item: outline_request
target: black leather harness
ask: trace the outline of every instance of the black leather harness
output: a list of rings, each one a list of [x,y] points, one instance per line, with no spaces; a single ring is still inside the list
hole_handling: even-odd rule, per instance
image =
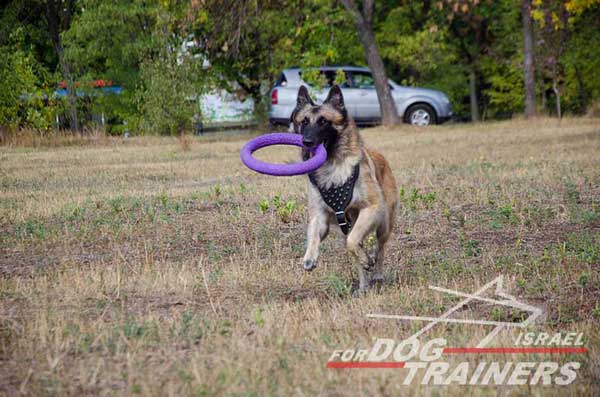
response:
[[[354,168],[351,176],[341,185],[335,186],[335,185],[328,189],[322,189],[318,184],[314,172],[309,173],[308,175],[311,182],[318,190],[323,200],[335,213],[336,219],[343,233],[347,235],[352,227],[351,222],[346,218],[345,210],[352,200],[354,187],[360,173],[360,161]]]

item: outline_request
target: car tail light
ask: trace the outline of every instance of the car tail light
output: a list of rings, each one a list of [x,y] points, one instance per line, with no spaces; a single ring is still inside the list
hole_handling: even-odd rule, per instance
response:
[[[271,104],[275,105],[278,104],[278,90],[276,89],[274,89],[271,94]]]

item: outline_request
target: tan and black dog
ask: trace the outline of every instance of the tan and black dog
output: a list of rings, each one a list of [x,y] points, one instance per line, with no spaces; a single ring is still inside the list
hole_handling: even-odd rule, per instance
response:
[[[310,97],[307,88],[303,86],[299,89],[296,107],[291,116],[294,133],[302,134],[304,147],[311,148],[323,143],[327,151],[327,160],[322,166],[309,175],[308,207],[309,219],[307,234],[307,247],[304,259],[304,270],[311,271],[316,267],[320,243],[328,234],[330,226],[339,227],[347,235],[346,242],[347,249],[356,265],[359,273],[359,287],[361,291],[368,289],[370,281],[367,272],[374,271],[371,280],[381,280],[383,276],[383,268],[384,249],[392,231],[396,212],[398,194],[394,177],[387,161],[381,154],[374,150],[366,148],[353,120],[346,109],[340,88],[336,85],[331,88],[327,98],[321,106],[316,105]],[[374,230],[377,237],[377,251],[373,258],[369,256],[363,247],[363,240]],[[303,148],[303,155],[305,159],[309,156],[309,151]]]

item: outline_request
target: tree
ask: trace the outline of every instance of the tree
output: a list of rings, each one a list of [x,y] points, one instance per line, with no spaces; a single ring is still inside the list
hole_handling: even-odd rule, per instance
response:
[[[203,67],[203,57],[196,57],[186,46],[186,41],[178,30],[174,10],[162,4],[159,10],[159,16],[152,34],[152,41],[155,47],[150,56],[146,57],[140,67],[140,86],[136,92],[139,119],[136,125],[142,133],[181,134],[191,129],[192,119],[199,111],[198,100],[201,94],[205,93],[212,77]]]
[[[290,7],[283,1],[278,0],[265,2],[242,0],[233,2],[222,0],[208,0],[206,1],[193,1],[188,12],[188,28],[198,45],[198,50],[210,62],[210,70],[218,79],[221,87],[231,92],[241,87],[243,93],[252,97],[256,103],[260,103],[265,92],[264,81],[271,81],[273,77],[272,62],[279,54],[287,49],[291,43],[281,46],[289,36],[295,23],[301,22],[302,16],[286,14]]]
[[[266,113],[269,97],[266,93],[283,69],[296,66],[305,70],[307,79],[312,68],[332,64],[356,63],[362,59],[362,49],[355,36],[356,32],[352,18],[342,7],[331,7],[331,0],[308,0],[304,1],[276,0],[261,1],[243,0],[234,2],[223,0],[192,1],[189,9],[186,26],[198,45],[198,50],[210,64],[209,70],[221,88],[239,95],[252,97],[257,105],[258,113]]]
[[[77,81],[81,83],[102,79],[110,81],[124,88],[120,95],[94,95],[91,105],[95,114],[103,114],[109,120],[114,121],[116,125],[108,127],[110,132],[122,132],[121,122],[126,121],[130,127],[140,120],[138,89],[144,89],[141,73],[143,64],[148,68],[152,62],[160,54],[164,53],[165,40],[157,40],[157,21],[160,15],[170,13],[161,9],[155,1],[144,2],[124,0],[101,2],[93,0],[80,0],[81,11],[72,18],[70,29],[62,34],[65,57],[72,68],[72,72]],[[177,32],[164,24],[160,27],[168,34],[177,37]],[[87,83],[78,89],[82,90]]]
[[[487,25],[478,11],[477,7],[479,2],[475,2],[456,0],[444,0],[438,2],[437,6],[440,11],[441,23],[447,23],[450,41],[455,44],[459,54],[465,65],[468,77],[470,111],[471,121],[480,121],[479,104],[479,60],[485,40]]]
[[[524,45],[523,49],[524,63],[524,75],[525,97],[525,116],[528,118],[534,116],[536,112],[535,95],[535,86],[534,67],[533,60],[534,56],[533,51],[533,33],[531,13],[531,0],[521,0],[521,7],[523,30],[523,39]]]
[[[86,97],[85,107],[110,118],[113,131],[121,129],[120,121],[128,121],[129,128],[153,132],[172,133],[189,126],[190,115],[198,110],[191,99],[211,88],[224,88],[241,99],[253,97],[259,117],[265,114],[270,98],[266,93],[283,68],[298,66],[309,84],[317,66],[368,63],[376,74],[378,88],[387,89],[387,76],[402,84],[436,88],[448,94],[459,119],[471,112],[472,119],[509,117],[516,112],[531,114],[533,85],[543,95],[540,109],[556,105],[556,113],[581,112],[600,99],[600,79],[596,78],[600,63],[600,0],[410,0],[390,1],[358,0],[192,0],[185,2],[170,0],[113,0],[105,3],[94,0],[7,0],[0,7],[0,73],[6,89],[0,93],[0,123],[12,130],[25,126],[43,130],[53,126],[56,114],[66,113],[72,127],[81,127],[86,118],[74,108],[85,101],[75,100],[74,80],[78,91],[85,90],[90,80],[107,79],[123,87],[122,95],[93,95]],[[69,95],[67,100],[52,98],[56,84],[66,80]],[[527,24],[532,24],[531,38]]]
[[[396,2],[385,8],[386,3],[378,3],[375,29],[378,47],[385,63],[388,76],[402,85],[426,87],[440,90],[448,94],[451,100],[455,115],[462,116],[466,111],[464,100],[469,94],[468,86],[464,81],[464,69],[454,45],[451,45],[447,27],[439,22],[436,15],[432,11],[430,1],[417,2],[404,0],[400,2]]]
[[[64,49],[61,37],[61,33],[69,29],[74,11],[74,0],[46,0],[46,16],[48,29],[50,37],[61,67],[67,90],[67,95],[70,124],[70,128],[76,131],[80,130],[79,120],[77,112],[77,99],[71,67],[71,63],[67,60],[64,53]]]
[[[49,101],[45,87],[50,74],[38,59],[48,59],[53,62],[53,50],[42,38],[47,31],[44,21],[32,18],[29,24],[20,23],[33,13],[43,11],[42,5],[36,1],[20,1],[7,4],[0,14],[0,80],[2,84],[0,91],[0,130],[12,130],[25,126],[31,127],[37,130],[46,130],[53,125],[53,101]]]
[[[359,37],[364,49],[365,57],[369,66],[372,71],[382,116],[382,124],[386,126],[394,125],[400,122],[395,103],[391,93],[386,71],[375,41],[373,22],[373,16],[374,0],[362,0],[362,11],[354,0],[341,0],[347,11],[354,17]]]
[[[490,50],[495,38],[492,32],[493,21],[500,20],[503,9],[504,2],[497,2],[474,0],[441,0],[436,3],[438,11],[438,23],[447,25],[449,36],[449,40],[455,47],[466,68],[469,82],[469,92],[471,115],[472,122],[480,120],[479,106],[480,102],[481,80],[481,59]]]
[[[3,88],[0,92],[0,128],[13,129],[24,123],[27,118],[27,113],[35,108],[31,107],[27,111],[23,112],[23,105],[27,103],[23,98],[33,97],[36,92],[37,79],[34,72],[34,66],[30,56],[21,49],[12,49],[9,51],[5,48],[0,48],[0,81],[2,81]]]
[[[563,72],[562,68],[561,59],[567,48],[567,44],[570,37],[569,14],[564,2],[558,2],[551,0],[536,0],[534,4],[535,8],[532,13],[533,18],[538,24],[539,41],[537,47],[542,67],[545,73],[550,76],[552,83],[552,90],[555,95],[556,114],[559,120],[562,116],[561,89]]]
[[[565,99],[569,101],[571,109],[577,113],[585,113],[589,105],[600,99],[600,81],[597,77],[597,72],[600,68],[600,36],[599,32],[600,10],[600,2],[597,2],[596,7],[587,9],[578,15],[574,9],[569,19],[571,34],[567,49],[562,60],[564,66],[565,92]]]
[[[592,93],[598,81],[596,76],[600,51],[598,45],[598,23],[600,11],[600,0],[571,0],[567,1],[533,0],[532,16],[535,22],[539,38],[537,53],[542,72],[551,82],[551,88],[555,97],[555,110],[558,117],[562,117],[563,111],[563,95],[568,92],[570,86],[576,86],[578,100],[579,106],[575,105],[572,109],[584,108],[587,101],[585,85],[590,86]]]

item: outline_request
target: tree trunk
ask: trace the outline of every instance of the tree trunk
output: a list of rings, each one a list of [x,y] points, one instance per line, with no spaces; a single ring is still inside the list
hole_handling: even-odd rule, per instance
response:
[[[538,74],[538,76],[537,80],[540,86],[541,100],[541,110],[545,115],[547,104],[547,100],[546,83],[544,77]]]
[[[574,66],[575,70],[575,74],[578,86],[578,94],[580,106],[579,107],[579,112],[584,114],[587,108],[587,98],[583,81],[580,68],[576,65]]]
[[[68,107],[70,122],[70,129],[76,131],[80,129],[77,111],[77,100],[70,64],[65,58],[62,43],[60,36],[61,31],[67,30],[70,25],[71,18],[73,11],[73,0],[68,0],[65,4],[60,0],[47,0],[46,5],[46,15],[48,28],[55,52],[57,54],[65,82],[67,91]]]
[[[382,124],[388,126],[398,124],[400,121],[397,111],[394,99],[393,99],[384,65],[376,46],[374,35],[372,29],[364,29],[360,34],[366,58],[373,75],[382,117]]]
[[[381,121],[384,126],[389,126],[397,124],[401,121],[398,115],[397,109],[391,91],[384,65],[381,57],[376,45],[373,27],[373,0],[363,0],[362,7],[362,13],[358,8],[354,0],[342,0],[344,7],[354,16],[359,35],[369,67],[372,71],[380,108],[381,112]]]
[[[471,68],[469,75],[469,82],[470,102],[471,120],[475,122],[480,120],[478,105],[477,84],[477,78],[476,73],[474,68]]]
[[[553,90],[555,94],[556,98],[556,108],[557,116],[560,120],[562,118],[561,105],[561,98],[559,88],[558,90],[557,79],[555,75],[553,78]]]
[[[533,34],[531,14],[531,0],[522,0],[521,4],[524,44],[524,76],[525,98],[525,117],[528,118],[535,116],[536,111],[535,98],[535,79],[534,72],[533,49]]]
[[[70,129],[74,131],[80,131],[80,127],[78,118],[77,107],[77,97],[75,89],[70,66],[69,62],[65,59],[64,54],[62,47],[59,42],[60,49],[56,50],[61,66],[63,72],[63,76],[65,80],[67,92],[68,108],[70,123]]]

